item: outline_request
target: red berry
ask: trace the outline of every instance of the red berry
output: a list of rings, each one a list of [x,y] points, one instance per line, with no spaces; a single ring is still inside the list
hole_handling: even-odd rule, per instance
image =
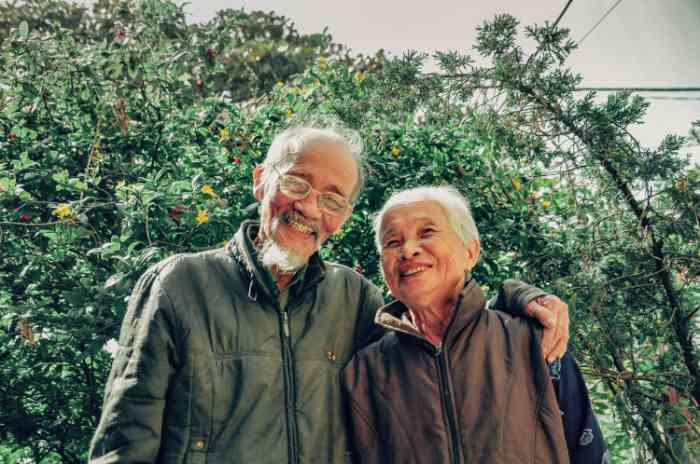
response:
[[[9,138],[12,141],[16,140],[17,137],[15,133],[10,133]]]
[[[233,161],[236,165],[240,165],[241,163],[241,159],[239,157],[235,157]]]
[[[364,274],[364,268],[360,265],[359,265],[355,267],[355,271],[361,274]]]
[[[169,213],[169,216],[172,220],[178,224],[180,224],[179,214],[184,208],[185,210],[185,206],[181,204],[179,204],[172,208]]]
[[[27,214],[22,214],[21,216],[20,214],[19,220],[22,222],[28,222],[31,220],[31,216],[30,216]]]
[[[217,53],[214,49],[210,48],[206,51],[208,57],[210,60],[214,60],[216,58],[217,54]]]

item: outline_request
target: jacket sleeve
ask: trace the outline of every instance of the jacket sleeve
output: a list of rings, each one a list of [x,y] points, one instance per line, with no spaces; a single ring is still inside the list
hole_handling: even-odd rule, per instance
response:
[[[608,463],[609,459],[605,442],[589,398],[589,393],[582,375],[573,356],[567,352],[562,359],[550,364],[550,376],[554,385],[556,394],[561,412],[570,460],[571,464],[598,463]]]
[[[377,311],[384,303],[383,297],[381,291],[376,286],[365,280],[363,287],[363,294],[354,333],[354,341],[353,352],[357,352],[362,348],[377,340],[384,334],[384,330],[374,322],[375,315]]]
[[[510,279],[504,281],[499,289],[497,296],[489,301],[488,308],[502,311],[515,317],[528,317],[524,311],[526,305],[533,299],[547,294],[545,291],[518,280]]]
[[[174,329],[171,302],[160,286],[156,270],[149,270],[137,283],[130,297],[126,314],[121,329],[118,352],[113,364],[105,389],[102,414],[90,448],[89,462],[102,464],[111,463],[155,462],[160,446],[163,414],[167,389],[178,361],[173,336]]]

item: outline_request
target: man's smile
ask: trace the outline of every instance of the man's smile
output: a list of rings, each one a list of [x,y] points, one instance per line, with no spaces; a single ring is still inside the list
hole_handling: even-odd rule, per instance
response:
[[[281,219],[283,223],[288,225],[296,231],[306,235],[311,235],[315,237],[315,238],[319,236],[319,228],[317,225],[310,223],[300,214],[294,211],[289,211],[284,213]]]

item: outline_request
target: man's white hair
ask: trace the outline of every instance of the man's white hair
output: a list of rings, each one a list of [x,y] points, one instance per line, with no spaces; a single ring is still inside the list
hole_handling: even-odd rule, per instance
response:
[[[451,227],[466,246],[472,240],[479,241],[479,233],[474,221],[467,199],[455,188],[451,186],[423,186],[394,193],[375,216],[374,221],[375,243],[380,256],[382,252],[381,233],[381,226],[383,218],[388,211],[396,207],[423,201],[433,201],[439,204],[444,211]]]
[[[262,164],[263,168],[261,183],[264,195],[274,194],[277,188],[278,173],[283,173],[293,165],[298,156],[302,154],[308,149],[318,144],[333,143],[340,145],[350,154],[356,163],[358,180],[348,200],[352,203],[357,199],[364,185],[366,177],[366,172],[363,154],[363,142],[358,132],[345,126],[340,120],[326,116],[316,118],[305,122],[300,125],[290,127],[279,133],[274,139]]]

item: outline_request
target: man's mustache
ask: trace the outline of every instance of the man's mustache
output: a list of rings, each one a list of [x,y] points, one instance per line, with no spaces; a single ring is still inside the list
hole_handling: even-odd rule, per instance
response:
[[[307,227],[311,228],[313,233],[317,237],[319,237],[320,231],[320,226],[314,221],[309,220],[300,213],[294,210],[290,210],[283,213],[280,218],[281,221],[286,224],[289,224],[293,221],[302,224]]]

